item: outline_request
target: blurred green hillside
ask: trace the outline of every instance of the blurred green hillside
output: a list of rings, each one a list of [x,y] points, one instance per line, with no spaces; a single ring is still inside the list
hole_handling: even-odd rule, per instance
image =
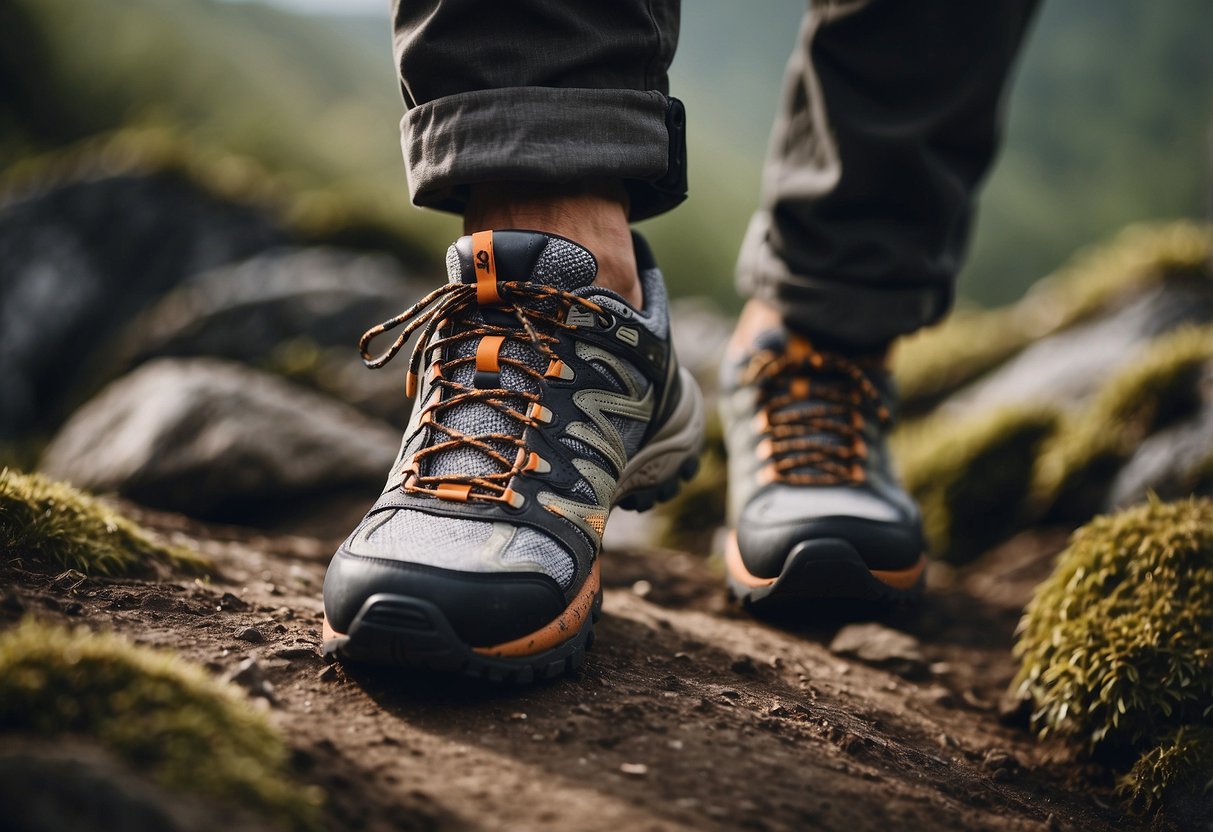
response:
[[[122,127],[146,125],[172,128],[196,147],[251,157],[295,191],[334,191],[363,205],[400,216],[403,235],[434,262],[458,227],[453,219],[409,208],[396,131],[401,109],[393,75],[387,17],[306,16],[260,5],[199,0],[11,0],[0,8],[0,166]],[[1146,5],[1127,0],[1075,0],[1044,5],[1012,96],[1006,152],[988,188],[962,294],[983,304],[1012,300],[1077,247],[1139,218],[1205,215],[1208,189],[1209,125],[1213,104],[1212,4],[1197,0],[1168,0]],[[762,15],[729,0],[686,2],[680,51],[673,70],[672,90],[687,102],[692,121],[691,200],[675,214],[647,223],[675,292],[706,294],[730,304],[733,257],[758,194],[758,174],[786,57],[792,46],[802,5],[798,0],[769,0]]]

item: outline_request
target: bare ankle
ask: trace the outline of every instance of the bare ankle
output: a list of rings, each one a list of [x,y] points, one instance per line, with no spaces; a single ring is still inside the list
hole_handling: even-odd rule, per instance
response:
[[[598,262],[596,284],[613,290],[640,309],[643,299],[627,216],[628,204],[626,192],[619,182],[587,182],[574,185],[548,185],[512,182],[495,182],[475,185],[464,216],[465,233],[487,229],[514,228],[557,234],[581,245],[593,254]]]

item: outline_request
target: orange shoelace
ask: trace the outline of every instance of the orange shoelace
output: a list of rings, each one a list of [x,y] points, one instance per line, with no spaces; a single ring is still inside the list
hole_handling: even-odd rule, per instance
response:
[[[863,463],[869,453],[862,434],[865,424],[865,410],[874,414],[886,426],[891,418],[879,392],[859,363],[835,353],[817,350],[803,339],[792,335],[782,353],[766,350],[754,354],[742,375],[742,384],[757,386],[759,399],[755,428],[763,436],[757,451],[766,463],[760,474],[764,482],[780,482],[793,485],[828,485],[861,483],[867,478]]]
[[[478,373],[498,374],[506,365],[530,377],[541,390],[545,379],[567,378],[567,370],[550,346],[558,341],[556,331],[577,329],[564,321],[571,306],[579,305],[598,315],[607,314],[598,304],[545,284],[520,281],[496,283],[497,296],[492,308],[513,316],[520,326],[491,324],[484,320],[462,323],[464,318],[479,308],[476,285],[450,283],[434,291],[402,313],[368,330],[358,342],[364,364],[373,370],[383,367],[402,349],[412,334],[421,331],[411,355],[405,393],[415,396],[421,364],[428,361],[427,379],[443,393],[429,395],[418,422],[446,437],[415,452],[407,465],[402,489],[454,501],[482,500],[520,506],[522,498],[508,486],[513,477],[526,471],[545,470],[547,463],[527,448],[523,435],[525,428],[550,421],[552,412],[543,406],[540,394],[526,389],[510,390],[498,385],[492,387],[466,386],[449,378],[450,371],[472,362]],[[517,433],[469,434],[442,423],[443,412],[472,403],[487,405],[519,425]],[[421,464],[426,458],[460,448],[474,448],[497,464],[499,472],[475,475],[422,476]],[[542,373],[527,363],[501,354],[501,347],[510,339],[525,342],[550,363]],[[394,343],[376,357],[368,349],[377,336],[403,326]],[[474,355],[441,359],[441,352],[473,339],[477,341]]]

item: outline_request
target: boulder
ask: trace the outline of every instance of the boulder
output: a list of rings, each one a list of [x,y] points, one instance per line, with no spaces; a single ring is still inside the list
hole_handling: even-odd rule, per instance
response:
[[[165,172],[148,175],[121,175],[65,184],[0,204],[0,378],[5,379],[5,393],[0,398],[0,438],[46,427],[61,417],[69,392],[96,376],[90,361],[95,346],[120,329],[135,313],[187,276],[286,242],[286,234],[255,208],[221,201],[177,174]]]
[[[372,415],[403,424],[410,404],[404,395],[403,370],[399,364],[380,371],[368,371],[360,361],[356,344],[365,330],[407,308],[421,296],[423,289],[406,280],[394,258],[328,248],[277,249],[191,277],[138,316],[118,350],[117,364],[126,369],[153,358],[168,356],[213,356],[269,369],[321,390]]]
[[[1213,376],[1206,374],[1203,385],[1204,405],[1196,414],[1163,429],[1144,439],[1114,478],[1107,493],[1105,510],[1113,510],[1144,501],[1151,492],[1164,500],[1174,500],[1194,493],[1213,494],[1213,383]]]
[[[215,359],[165,359],[151,361],[110,385],[76,411],[50,443],[42,460],[43,471],[90,490],[115,492],[146,505],[207,518],[245,521],[269,511],[296,506],[307,496],[359,494],[369,501],[377,494],[397,451],[399,432],[345,405],[266,373]]]
[[[1082,404],[1123,367],[1132,362],[1154,338],[1188,323],[1213,322],[1213,281],[1198,276],[1161,282],[1123,304],[1113,306],[1106,313],[1037,341],[982,379],[956,393],[940,406],[954,416],[1031,402],[1070,407]]]

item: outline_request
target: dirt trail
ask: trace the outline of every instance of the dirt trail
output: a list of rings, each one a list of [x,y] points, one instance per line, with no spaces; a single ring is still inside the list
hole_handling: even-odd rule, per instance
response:
[[[613,551],[605,554],[605,614],[586,668],[568,679],[532,688],[507,689],[386,672],[329,667],[318,656],[321,581],[331,547],[323,541],[201,526],[176,516],[135,512],[143,523],[189,541],[216,561],[224,576],[207,584],[85,581],[8,570],[2,582],[13,587],[0,612],[9,621],[26,611],[114,628],[142,642],[171,648],[223,675],[254,656],[273,688],[273,716],[287,733],[310,777],[329,793],[328,823],[331,829],[819,829],[1094,830],[1126,828],[1107,780],[1074,764],[1060,748],[1037,744],[1022,728],[1001,725],[996,704],[1014,670],[1009,653],[1013,628],[1030,587],[1044,574],[1062,539],[1056,533],[1021,536],[967,572],[944,577],[917,615],[902,614],[889,623],[921,640],[923,661],[895,673],[843,658],[828,649],[838,623],[790,631],[749,619],[726,603],[711,561],[678,552]],[[235,637],[250,627],[265,640],[255,644]]]

